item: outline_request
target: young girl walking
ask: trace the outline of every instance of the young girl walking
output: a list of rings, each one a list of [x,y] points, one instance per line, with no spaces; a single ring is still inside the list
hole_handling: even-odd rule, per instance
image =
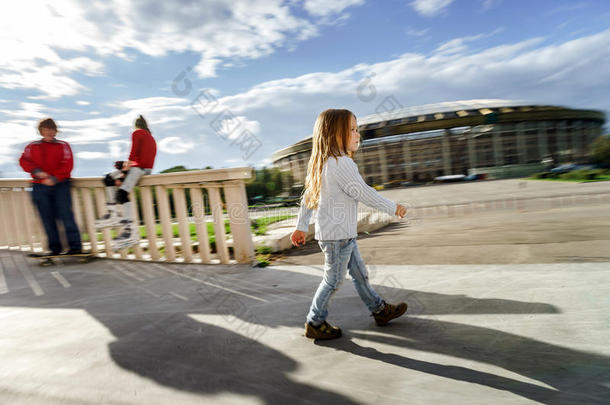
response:
[[[357,206],[359,202],[387,213],[402,218],[406,215],[406,208],[383,197],[364,182],[352,157],[360,145],[360,137],[355,116],[347,109],[328,109],[319,115],[314,126],[312,154],[309,161],[306,182],[296,228],[290,238],[295,247],[305,243],[310,220],[313,210],[317,210],[317,217],[315,225],[315,237],[325,257],[324,276],[314,296],[305,325],[305,336],[314,339],[333,339],[341,336],[341,329],[330,325],[327,321],[329,299],[338,288],[348,270],[357,292],[373,316],[377,325],[381,326],[404,314],[408,308],[406,302],[394,305],[385,302],[370,285],[366,266],[360,255],[356,241],[357,233]]]

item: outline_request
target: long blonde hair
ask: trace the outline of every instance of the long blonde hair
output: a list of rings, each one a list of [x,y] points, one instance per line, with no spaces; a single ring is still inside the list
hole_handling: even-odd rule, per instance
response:
[[[323,166],[330,156],[336,158],[342,155],[347,155],[352,158],[354,153],[347,150],[350,135],[351,117],[355,115],[351,111],[344,109],[328,109],[319,114],[314,126],[312,141],[312,151],[308,166],[307,174],[304,191],[304,202],[307,207],[311,209],[317,209],[320,195]]]

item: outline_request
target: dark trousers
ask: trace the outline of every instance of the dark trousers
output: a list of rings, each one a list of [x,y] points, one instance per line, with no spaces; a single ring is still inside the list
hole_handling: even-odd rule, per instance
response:
[[[53,186],[47,186],[35,183],[33,184],[32,199],[38,211],[48,239],[48,248],[54,254],[59,254],[62,250],[61,242],[57,226],[57,220],[62,221],[66,234],[70,249],[82,249],[80,232],[74,219],[69,181],[62,181]]]

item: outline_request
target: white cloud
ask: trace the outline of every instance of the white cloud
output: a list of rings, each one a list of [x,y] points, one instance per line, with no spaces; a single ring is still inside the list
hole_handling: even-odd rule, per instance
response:
[[[504,0],[483,0],[482,4],[484,12],[485,11],[500,6],[503,1]]]
[[[77,101],[76,100],[76,104],[84,106],[87,106],[91,104],[89,101],[81,100]]]
[[[186,108],[186,104],[185,100],[181,98],[163,97],[146,97],[148,98],[132,99],[110,103],[109,105],[121,109],[126,109],[139,114],[138,111],[145,115],[147,112],[178,108],[176,109]]]
[[[7,110],[0,110],[0,113],[4,113],[8,116],[25,119],[42,119],[45,115],[44,110],[48,110],[48,108],[41,104],[37,103],[21,102],[19,105],[19,109]]]
[[[88,57],[80,56],[69,58],[61,58],[57,51],[68,49],[81,52],[95,45],[87,34],[93,31],[93,25],[84,17],[82,8],[75,1],[59,0],[52,4],[63,11],[61,15],[43,4],[32,6],[31,2],[16,2],[0,14],[0,25],[3,29],[3,34],[0,38],[0,47],[3,51],[0,60],[0,69],[6,71],[0,77],[0,86],[11,89],[35,89],[43,93],[50,99],[75,94],[85,88],[67,75],[75,72],[91,76],[103,74],[103,64]]]
[[[109,151],[110,157],[115,160],[124,160],[128,158],[129,150],[131,143],[130,141],[122,140],[114,140],[109,142]]]
[[[130,141],[124,140],[112,140],[112,141],[100,143],[92,142],[88,142],[87,145],[97,145],[95,146],[107,145],[107,152],[97,151],[81,151],[74,153],[78,159],[91,160],[104,159],[108,161],[108,170],[110,170],[111,163],[117,160],[123,160],[127,159],[129,153]],[[77,142],[69,141],[70,143],[77,144]]]
[[[104,64],[94,59],[100,56],[115,56],[130,60],[134,58],[132,49],[154,57],[163,56],[170,52],[193,52],[201,56],[195,71],[202,77],[212,77],[221,63],[230,63],[234,60],[254,59],[273,53],[276,49],[317,35],[316,23],[295,15],[288,4],[281,0],[220,0],[204,3],[194,2],[177,5],[171,2],[157,1],[115,0],[91,2],[76,0],[55,0],[37,3],[34,7],[27,1],[14,3],[0,14],[0,23],[4,34],[0,38],[1,59],[0,68],[5,71],[0,77],[0,86],[10,89],[34,89],[44,94],[44,98],[55,98],[77,94],[87,89],[70,76],[75,73],[96,76],[104,73]],[[324,9],[339,11],[351,4],[359,2],[343,0],[342,4]],[[82,55],[69,58],[61,56],[64,51]]]
[[[81,151],[76,153],[75,154],[76,158],[79,159],[89,160],[100,159],[108,159],[109,157],[108,153],[100,152]]]
[[[217,133],[221,138],[236,139],[246,130],[255,135],[260,132],[260,122],[254,120],[250,120],[244,116],[234,116],[229,119],[225,119],[219,122],[217,126],[215,124],[213,128],[218,128]]]
[[[578,107],[610,109],[606,96],[602,90],[608,81],[605,75],[610,57],[610,49],[604,45],[610,42],[610,29],[597,34],[556,45],[543,45],[543,38],[534,38],[512,44],[507,44],[468,53],[457,52],[447,53],[445,48],[438,49],[429,55],[409,53],[392,60],[373,64],[359,64],[338,72],[318,72],[295,77],[261,83],[242,93],[218,98],[220,105],[238,116],[255,117],[261,126],[260,138],[270,145],[269,136],[277,146],[286,146],[310,133],[311,127],[295,124],[305,116],[313,124],[316,114],[326,108],[343,105],[368,114],[373,113],[385,96],[394,95],[404,107],[446,101],[479,98],[511,98]],[[375,88],[376,98],[369,102],[358,99],[358,90],[366,76],[372,77],[371,83]],[[291,133],[291,140],[286,139],[285,133]]]
[[[194,143],[190,141],[184,139],[180,137],[170,136],[171,137],[166,137],[158,141],[158,146],[159,150],[165,153],[172,154],[180,154],[188,152],[194,153],[196,151],[193,151]]]
[[[467,50],[467,43],[476,41],[477,40],[490,37],[495,35],[503,31],[504,29],[503,27],[499,27],[492,31],[492,32],[452,39],[440,45],[436,50],[437,53],[447,54],[456,53],[460,53]]]
[[[0,122],[0,160],[3,162],[10,162],[16,165],[18,157],[22,151],[18,150],[17,146],[39,139],[40,137],[36,129],[35,124],[29,123],[30,124],[14,122]]]
[[[407,35],[412,36],[418,37],[422,37],[428,34],[429,30],[429,28],[424,29],[420,30],[412,29],[413,28],[406,30]]]
[[[427,17],[431,17],[439,14],[445,10],[454,0],[412,0],[411,6],[420,14]]]
[[[116,101],[109,106],[116,109],[117,114],[76,121],[59,120],[62,137],[78,145],[76,149],[106,153],[109,160],[124,159],[127,154],[134,120],[140,112],[146,117],[158,142],[159,152],[155,166],[157,170],[181,163],[188,167],[221,166],[229,159],[240,161],[243,153],[231,140],[218,136],[209,125],[218,112],[227,109],[264,144],[247,162],[258,164],[268,159],[271,153],[308,136],[318,113],[326,108],[343,107],[351,109],[359,116],[374,113],[386,96],[394,96],[404,107],[445,101],[487,98],[516,99],[574,107],[610,110],[610,103],[606,96],[608,62],[610,58],[610,29],[597,34],[550,45],[541,37],[483,49],[474,49],[473,42],[489,34],[483,34],[462,38],[460,44],[467,47],[459,52],[446,52],[447,48],[439,48],[427,54],[409,53],[383,62],[357,65],[335,72],[313,72],[304,75],[259,83],[244,92],[222,96],[215,91],[219,106],[213,113],[201,117],[191,109],[190,101],[174,97],[154,97]],[[40,111],[38,102],[20,106],[20,115],[7,116],[0,126],[0,155],[6,161],[15,162],[25,141],[37,139],[34,120],[27,115]],[[359,97],[359,88],[368,75],[377,95],[369,102]],[[76,167],[82,173],[104,173],[96,164],[109,165],[100,159]],[[12,173],[6,166],[2,166],[3,173]]]
[[[323,17],[328,16],[333,14],[337,14],[349,7],[354,6],[362,5],[364,2],[364,0],[336,0],[332,1],[324,0],[305,0],[303,7],[307,12],[313,16],[319,17]]]

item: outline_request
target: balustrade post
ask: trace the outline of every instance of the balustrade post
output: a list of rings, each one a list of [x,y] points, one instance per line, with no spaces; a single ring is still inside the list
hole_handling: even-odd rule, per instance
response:
[[[187,217],[185,193],[184,188],[173,188],[174,206],[178,222],[178,226],[180,238],[181,239],[182,255],[184,262],[192,262],[192,252],[190,236],[190,228]]]
[[[8,247],[10,246],[10,241],[11,235],[10,231],[9,216],[8,208],[6,200],[7,192],[0,189],[0,245]]]
[[[192,215],[195,222],[198,240],[199,255],[203,263],[210,263],[210,252],[209,239],[207,229],[207,224],[205,220],[205,207],[202,196],[202,188],[190,188],[190,193],[192,208]]]
[[[144,187],[140,187],[141,196],[142,198],[144,222],[146,227],[146,232],[147,236],[149,253],[153,261],[157,261],[161,258],[157,247],[156,226],[151,188],[146,186]]]
[[[215,234],[215,242],[217,254],[222,264],[229,264],[229,256],[228,247],[226,241],[226,237],[224,221],[223,207],[218,186],[207,186],[206,189],[207,189],[210,201],[210,206],[213,217]]]
[[[18,201],[23,217],[23,225],[24,223],[26,245],[29,245],[32,252],[34,251],[35,240],[34,231],[34,219],[31,214],[29,208],[28,203],[29,193],[24,189],[20,189],[19,194]]]
[[[140,226],[139,209],[138,202],[136,196],[135,189],[132,189],[129,196],[130,200],[133,204],[133,217],[136,231],[138,235],[138,243],[133,246],[133,248],[136,259],[142,259],[142,249],[139,242],[140,234],[141,236],[140,230]]]
[[[75,220],[79,230],[82,233],[84,230],[84,224],[81,205],[79,195],[79,188],[72,186],[71,189],[72,206]]]
[[[95,216],[91,191],[89,188],[81,188],[81,194],[83,201],[84,210],[86,223],[86,229],[88,234],[90,245],[90,249],[93,254],[97,254],[99,250],[98,251],[97,238],[97,234],[95,228]]]
[[[104,188],[96,187],[95,186],[94,190],[96,201],[98,218],[102,217],[106,212],[106,194]],[[112,248],[112,240],[111,236],[110,229],[106,228],[102,230],[102,232],[106,253],[106,257],[112,257],[114,256]]]
[[[165,255],[166,261],[175,262],[175,249],[173,243],[173,232],[171,219],[171,213],[168,196],[165,186],[156,186],[155,188],[157,199],[159,206],[159,214],[162,226],[162,231],[165,244]]]
[[[25,230],[23,226],[20,226],[20,220],[24,220],[24,211],[18,195],[18,192],[12,189],[9,194],[9,198],[11,209],[15,232],[15,243],[20,250],[22,250],[22,247],[27,244],[27,237],[25,234]]]
[[[26,211],[31,219],[31,223],[33,228],[33,237],[35,240],[35,242],[39,244],[41,249],[44,250],[44,248],[47,244],[47,239],[45,231],[37,210],[33,203],[31,193],[29,191],[26,200]]]
[[[231,230],[233,237],[233,246],[235,258],[238,263],[251,263],[254,258],[254,250],[250,222],[248,212],[248,205],[244,181],[235,181],[226,185],[224,189],[227,202],[227,210],[230,220]]]

